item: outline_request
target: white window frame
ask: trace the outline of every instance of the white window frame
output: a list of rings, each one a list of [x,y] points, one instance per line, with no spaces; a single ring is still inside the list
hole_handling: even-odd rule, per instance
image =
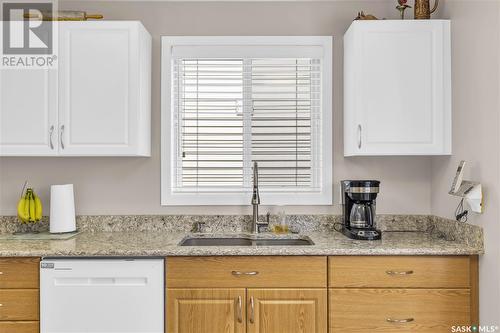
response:
[[[302,191],[272,192],[261,189],[260,194],[262,204],[269,205],[332,205],[333,200],[332,195],[333,186],[332,181],[332,154],[333,148],[332,133],[333,129],[332,122],[332,97],[333,91],[332,74],[332,52],[333,36],[181,36],[162,36],[161,41],[161,179],[161,205],[166,206],[207,205],[250,205],[251,189],[230,193],[226,191],[202,192],[181,192],[172,190],[173,178],[172,167],[175,149],[175,144],[173,127],[172,84],[172,49],[177,46],[201,46],[222,45],[234,50],[238,47],[251,46],[282,46],[285,54],[287,53],[287,46],[292,48],[297,46],[316,47],[321,47],[323,55],[321,63],[322,71],[321,109],[322,115],[321,134],[322,140],[321,155],[322,185],[320,190],[308,192]]]

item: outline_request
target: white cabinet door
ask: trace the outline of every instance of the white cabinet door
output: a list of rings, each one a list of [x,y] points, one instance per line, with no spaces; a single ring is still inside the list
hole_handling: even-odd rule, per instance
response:
[[[451,101],[450,46],[450,28],[449,21],[440,20],[424,21],[388,21],[373,22],[354,22],[345,36],[345,102],[344,115],[345,155],[438,155],[451,154]]]
[[[56,74],[53,70],[33,69],[1,69],[0,74],[0,156],[48,156],[57,154],[57,90]]]
[[[66,22],[60,25],[60,54],[59,75],[60,89],[59,107],[60,155],[115,155],[138,155],[139,143],[138,135],[140,118],[139,27],[140,23],[120,22]]]

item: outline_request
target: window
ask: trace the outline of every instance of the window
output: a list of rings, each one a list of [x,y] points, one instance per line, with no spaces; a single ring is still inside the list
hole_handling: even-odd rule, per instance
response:
[[[320,205],[332,203],[332,145],[331,124],[332,102],[331,37],[162,37],[162,205],[246,205],[250,203],[253,160],[258,162],[261,200],[263,204],[297,204]]]

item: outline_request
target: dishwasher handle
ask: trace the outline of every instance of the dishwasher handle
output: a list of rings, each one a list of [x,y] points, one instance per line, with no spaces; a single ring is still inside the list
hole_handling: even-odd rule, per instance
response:
[[[78,286],[82,287],[101,286],[143,286],[147,285],[148,279],[145,277],[80,277],[58,277],[54,279],[54,284],[57,286]]]

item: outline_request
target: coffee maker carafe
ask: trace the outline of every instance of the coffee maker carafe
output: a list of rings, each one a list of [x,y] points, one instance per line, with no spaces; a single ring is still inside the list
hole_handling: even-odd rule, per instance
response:
[[[380,182],[375,180],[346,180],[341,182],[341,187],[343,210],[343,218],[342,233],[351,239],[364,240],[374,240],[381,239],[381,231],[376,229],[376,198],[379,191]]]

